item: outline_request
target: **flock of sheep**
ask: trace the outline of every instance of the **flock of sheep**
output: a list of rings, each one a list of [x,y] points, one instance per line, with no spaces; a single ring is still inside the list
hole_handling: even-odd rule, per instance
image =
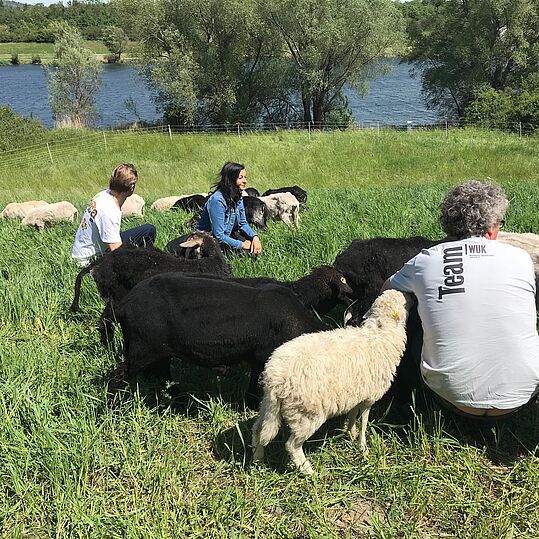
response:
[[[90,272],[105,304],[99,327],[102,343],[110,344],[115,322],[119,322],[123,333],[125,358],[110,378],[108,394],[113,395],[145,370],[168,377],[171,358],[177,357],[222,373],[237,363],[247,363],[252,371],[245,403],[257,407],[259,380],[263,389],[260,413],[253,427],[254,460],[259,460],[284,421],[291,431],[285,446],[293,462],[302,473],[313,474],[313,469],[303,453],[302,445],[329,417],[346,414],[348,427],[353,438],[357,436],[355,424],[357,416],[361,418],[360,447],[366,451],[366,427],[370,408],[390,387],[406,345],[406,325],[411,297],[393,289],[378,295],[383,282],[415,254],[440,242],[419,236],[411,238],[377,238],[354,240],[331,264],[314,267],[309,274],[295,281],[283,282],[269,277],[235,278],[216,240],[208,233],[194,232],[180,245],[176,253],[125,246],[105,255],[80,271],[76,279],[72,311],[78,310],[82,278]],[[1,214],[3,218],[17,217],[40,228],[51,222],[50,217],[59,207],[67,215],[69,202],[50,204],[33,201],[22,211],[17,203],[8,205]],[[264,194],[260,199],[271,197],[282,202],[273,205],[273,216],[297,227],[299,204],[306,201],[306,193],[302,190],[286,198],[280,193]],[[530,253],[539,275],[539,236],[532,234],[501,233],[498,239],[525,249]],[[160,199],[152,205],[153,210],[166,211],[175,208],[198,209],[205,194]],[[320,318],[340,303],[351,306],[351,326],[332,330]]]

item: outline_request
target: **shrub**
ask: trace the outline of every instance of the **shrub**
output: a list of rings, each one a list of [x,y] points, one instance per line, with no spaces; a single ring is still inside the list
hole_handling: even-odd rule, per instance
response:
[[[13,65],[19,65],[20,61],[17,53],[13,53],[11,56],[11,58],[10,63]]]
[[[38,55],[33,55],[31,59],[31,63],[34,64],[41,64],[41,57]]]
[[[21,116],[6,106],[0,106],[0,152],[7,150],[29,146],[38,142],[44,140],[47,130],[39,121]]]

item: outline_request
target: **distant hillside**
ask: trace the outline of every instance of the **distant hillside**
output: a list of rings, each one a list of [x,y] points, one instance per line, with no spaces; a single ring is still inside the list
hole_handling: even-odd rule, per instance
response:
[[[8,0],[0,0],[0,6],[7,7],[14,7],[23,8],[26,4],[14,1]]]

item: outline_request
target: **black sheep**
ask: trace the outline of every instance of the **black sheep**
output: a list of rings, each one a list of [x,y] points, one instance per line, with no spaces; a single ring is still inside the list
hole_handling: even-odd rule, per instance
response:
[[[130,246],[123,246],[103,256],[81,270],[76,278],[74,298],[70,310],[74,312],[78,310],[82,278],[88,273],[91,273],[101,296],[105,303],[105,309],[102,314],[99,327],[102,342],[107,343],[113,331],[114,312],[119,301],[139,282],[149,277],[160,273],[175,272],[209,273],[223,277],[231,276],[232,272],[221,251],[216,240],[209,234],[202,232],[197,232],[189,236],[183,243],[183,247],[200,247],[202,257],[194,260],[181,258],[154,248],[138,248]]]
[[[424,237],[418,236],[407,238],[391,238],[379,237],[361,240],[355,240],[340,254],[335,259],[334,266],[343,273],[353,291],[353,295],[357,300],[353,307],[353,321],[357,323],[358,319],[368,310],[379,293],[384,281],[423,249],[427,249],[444,240],[435,241]]]
[[[124,339],[125,363],[120,366],[109,383],[109,391],[111,395],[128,380],[147,370],[161,372],[169,367],[171,358],[176,357],[221,372],[238,363],[245,361],[251,366],[251,375],[247,397],[249,406],[256,403],[257,381],[271,352],[285,342],[305,333],[329,329],[306,308],[292,291],[280,285],[268,284],[248,286],[227,280],[207,279],[176,273],[169,273],[152,277],[138,284],[121,302],[118,313]]]
[[[269,211],[265,203],[265,202],[254,196],[244,196],[242,199],[244,205],[247,221],[255,227],[265,229],[267,226],[267,221],[269,217]]]
[[[270,189],[264,192],[262,196],[267,196],[272,194],[285,192],[289,192],[294,195],[300,204],[305,204],[307,200],[307,192],[299,186],[295,185],[294,186],[278,188],[274,189]]]
[[[198,212],[202,210],[208,197],[203,195],[197,194],[189,195],[181,198],[172,205],[171,210],[175,210],[180,209],[186,211],[193,211]]]

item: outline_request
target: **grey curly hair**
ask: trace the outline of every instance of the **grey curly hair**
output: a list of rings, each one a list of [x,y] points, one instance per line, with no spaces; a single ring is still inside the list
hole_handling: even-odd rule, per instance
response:
[[[488,230],[501,222],[505,215],[509,202],[504,192],[500,186],[492,182],[483,182],[472,180],[455,187],[445,195],[440,205],[441,214],[440,221],[442,227],[449,237],[461,239],[473,236],[483,236]]]

